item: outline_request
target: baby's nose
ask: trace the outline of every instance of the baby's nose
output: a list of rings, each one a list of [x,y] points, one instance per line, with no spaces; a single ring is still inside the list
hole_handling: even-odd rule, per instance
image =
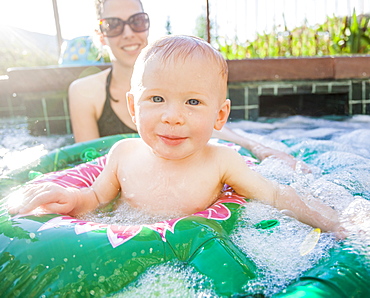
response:
[[[173,125],[182,125],[184,122],[184,115],[182,110],[178,107],[174,105],[172,105],[167,107],[162,116],[162,121],[165,123]]]

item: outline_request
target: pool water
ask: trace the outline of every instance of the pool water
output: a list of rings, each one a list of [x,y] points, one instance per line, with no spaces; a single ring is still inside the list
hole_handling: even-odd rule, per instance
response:
[[[311,173],[303,173],[299,167],[295,171],[279,160],[269,158],[263,161],[255,170],[268,178],[293,187],[302,195],[314,195],[337,210],[341,215],[344,224],[349,232],[348,238],[344,241],[351,245],[354,253],[366,256],[364,266],[370,268],[370,116],[361,115],[350,117],[314,118],[298,116],[289,117],[282,119],[262,119],[258,122],[243,121],[229,124],[237,133],[250,137],[263,144],[288,153],[309,165]],[[232,237],[233,242],[244,252],[254,260],[259,269],[258,278],[246,284],[245,288],[269,297],[280,291],[305,271],[315,265],[337,242],[332,234],[321,234],[319,238],[308,238],[312,233],[312,228],[270,207],[257,202],[249,202],[244,208]],[[117,297],[132,297],[145,295],[151,297],[215,297],[212,282],[184,264],[170,262],[153,268],[140,277],[137,282],[120,293]],[[39,137],[29,135],[24,118],[14,119],[0,120],[0,175],[23,165],[55,148],[73,143],[72,135]],[[267,230],[257,228],[256,224],[269,219],[277,220],[279,224]],[[0,188],[2,198],[9,190]]]
[[[22,117],[16,118],[0,118],[0,176],[11,170],[21,167],[36,159],[54,149],[63,146],[68,145],[73,143],[72,135],[33,136],[31,136],[27,128],[26,118]]]

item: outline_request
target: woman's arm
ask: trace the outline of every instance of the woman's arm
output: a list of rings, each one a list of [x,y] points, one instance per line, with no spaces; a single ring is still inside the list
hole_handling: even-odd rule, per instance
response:
[[[292,168],[295,169],[298,161],[292,156],[284,152],[267,147],[255,141],[237,134],[226,126],[224,126],[222,130],[218,131],[214,130],[213,137],[214,137],[235,143],[247,149],[256,157],[261,161],[268,157],[274,157],[284,161]],[[308,167],[304,167],[306,171],[309,171]]]

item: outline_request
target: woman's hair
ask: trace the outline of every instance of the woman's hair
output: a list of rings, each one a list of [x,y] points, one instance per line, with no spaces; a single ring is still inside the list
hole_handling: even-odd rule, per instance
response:
[[[95,0],[96,11],[97,19],[101,19],[104,10],[104,6],[105,2],[110,1],[108,0]],[[140,5],[143,11],[144,11],[143,6],[141,0],[133,0],[139,2]]]

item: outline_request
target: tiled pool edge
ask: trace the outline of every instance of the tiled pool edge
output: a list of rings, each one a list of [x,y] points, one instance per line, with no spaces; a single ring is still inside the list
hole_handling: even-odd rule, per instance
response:
[[[232,109],[230,117],[233,120],[256,120],[260,114],[260,96],[268,96],[277,97],[287,95],[299,96],[309,94],[313,96],[329,94],[344,94],[346,99],[345,110],[347,115],[360,114],[370,114],[370,55],[365,56],[341,57],[319,57],[228,60],[229,70],[229,97],[232,101]],[[9,80],[0,80],[0,117],[23,115],[28,118],[28,125],[32,134],[56,134],[71,133],[70,120],[68,110],[67,90],[70,83],[79,77],[107,68],[109,64],[90,66],[55,66],[28,68],[13,68],[8,71]]]

